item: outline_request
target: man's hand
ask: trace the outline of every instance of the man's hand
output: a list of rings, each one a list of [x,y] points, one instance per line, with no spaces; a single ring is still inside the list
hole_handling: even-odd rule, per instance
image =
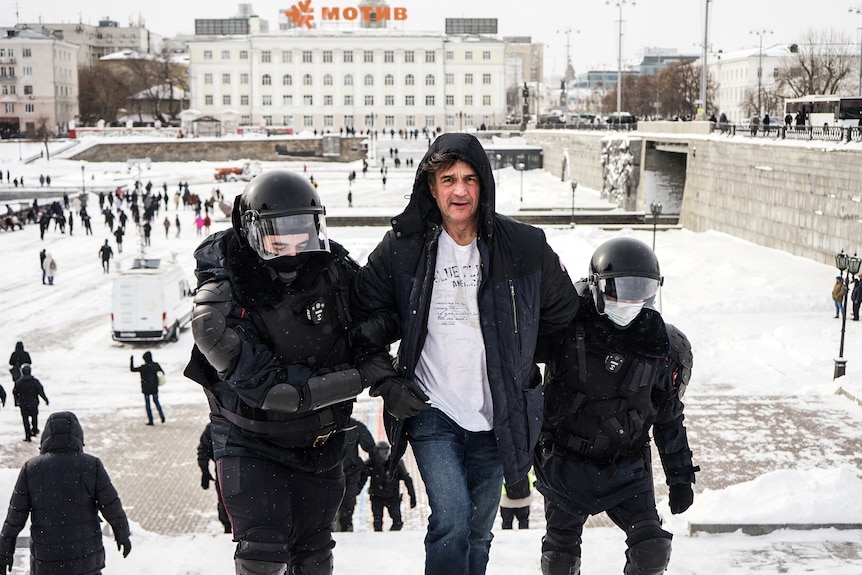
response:
[[[130,541],[128,538],[122,541],[117,541],[117,547],[118,551],[121,551],[124,558],[128,556],[131,551],[132,546]]]
[[[416,507],[417,503],[416,498],[415,496],[410,496],[410,507],[411,509]]]
[[[679,514],[684,512],[692,505],[694,494],[691,484],[675,484],[670,486],[669,491],[669,506],[672,514]]]
[[[369,393],[373,397],[379,396],[383,398],[386,410],[397,419],[404,419],[414,416],[430,407],[429,398],[412,378],[398,376],[387,378],[381,383],[371,389]]]
[[[201,481],[201,485],[202,489],[207,490],[209,487],[210,481],[214,481],[214,477],[210,473],[208,469],[202,470]]]

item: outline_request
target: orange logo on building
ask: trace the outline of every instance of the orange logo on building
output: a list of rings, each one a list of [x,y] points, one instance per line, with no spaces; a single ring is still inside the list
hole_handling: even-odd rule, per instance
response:
[[[358,19],[364,21],[380,21],[391,20],[402,21],[407,19],[407,7],[369,6],[348,7],[344,8],[326,6],[321,9],[321,20],[336,20],[353,21]],[[296,2],[289,10],[283,12],[296,27],[313,28],[314,13],[311,7],[311,0]]]

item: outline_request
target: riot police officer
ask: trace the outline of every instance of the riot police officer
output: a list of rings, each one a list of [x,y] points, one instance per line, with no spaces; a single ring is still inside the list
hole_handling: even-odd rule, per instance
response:
[[[579,575],[581,562],[581,535],[588,516],[604,512],[627,534],[625,575],[661,575],[669,564],[672,534],[662,529],[656,506],[650,459],[649,432],[651,427],[670,490],[670,512],[683,513],[692,503],[695,471],[683,421],[683,405],[680,401],[691,373],[692,359],[691,346],[683,333],[663,320],[655,305],[663,279],[655,255],[646,243],[626,236],[604,242],[592,255],[589,278],[576,284],[580,300],[579,311],[564,335],[549,343],[546,369],[544,421],[536,456],[537,487],[546,497],[546,532],[542,544],[541,566],[543,575]]]
[[[213,450],[224,503],[230,517],[236,546],[235,561],[237,574],[294,574],[329,575],[333,570],[331,529],[344,492],[345,433],[355,396],[366,387],[395,374],[387,353],[362,346],[360,333],[353,333],[347,294],[358,267],[342,246],[328,239],[324,208],[316,191],[305,178],[287,171],[273,171],[254,178],[234,203],[231,229],[212,234],[195,250],[197,283],[192,328],[196,343],[186,375],[202,384],[210,404]]]

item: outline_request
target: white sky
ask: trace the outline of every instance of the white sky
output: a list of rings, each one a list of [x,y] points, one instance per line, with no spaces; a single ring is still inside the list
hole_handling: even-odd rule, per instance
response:
[[[862,407],[834,394],[838,383],[862,395],[861,324],[847,321],[848,375],[836,383],[831,376],[840,332],[829,295],[836,272],[832,267],[748,243],[723,234],[676,230],[658,233],[655,247],[666,279],[663,294],[664,317],[685,331],[694,345],[695,371],[685,401],[692,406],[705,396],[738,395],[779,396],[792,392],[801,404],[815,400],[845,414],[850,434],[862,434]],[[118,381],[129,381],[128,364],[129,348],[110,341],[111,277],[102,274],[96,251],[108,234],[95,214],[93,236],[82,236],[78,220],[74,238],[51,231],[41,243],[36,225],[0,237],[0,311],[5,329],[0,330],[0,353],[11,353],[17,340],[25,341],[52,402],[42,415],[61,410],[86,411],[88,418],[109,411],[117,416],[141,419],[140,395],[135,385],[116,386]],[[669,575],[770,573],[852,575],[862,572],[862,559],[843,561],[823,551],[833,545],[858,546],[860,532],[827,530],[778,532],[758,538],[740,534],[688,536],[688,522],[859,522],[862,517],[862,470],[844,466],[823,468],[821,462],[800,453],[782,469],[721,490],[705,492],[697,485],[694,505],[685,515],[669,517],[666,502],[658,504],[676,537]],[[133,526],[133,553],[124,561],[107,539],[107,575],[232,574],[233,545],[226,536],[203,533],[171,538]],[[336,574],[422,573],[424,531],[337,534]],[[41,173],[51,173],[53,186],[80,186],[82,164],[89,184],[116,185],[129,183],[131,176],[124,164],[91,164],[59,159],[23,165],[17,159],[38,153],[38,145],[3,141],[0,145],[0,168],[35,185]],[[519,173],[510,168],[499,171],[498,210],[517,216],[522,180],[526,208],[553,207],[567,211],[571,200],[569,184],[541,171]],[[488,575],[537,574],[542,529],[495,533]],[[631,234],[651,243],[651,230],[604,231],[591,226],[546,228],[547,237],[575,278],[582,276],[594,247],[616,234]],[[354,211],[393,215],[403,207],[412,179],[411,170],[390,170],[386,191],[373,170],[354,184]],[[589,528],[585,534],[583,575],[622,572],[625,535],[614,528]],[[200,391],[180,375],[192,343],[190,330],[183,331],[179,343],[160,346],[154,356],[169,373],[171,403],[202,401]],[[192,190],[206,195],[213,186],[212,169],[228,162],[156,163],[142,176],[158,185],[167,180],[171,193],[180,179],[189,181]],[[308,162],[329,214],[346,213],[347,172],[359,166]],[[192,277],[192,252],[201,239],[192,234],[192,212],[181,212],[185,229],[181,239],[165,239],[156,225],[150,256],[174,254]],[[329,233],[362,262],[384,233],[383,228],[332,228]],[[43,246],[57,258],[59,270],[54,287],[41,286],[37,254]],[[20,440],[20,419],[9,403],[0,413],[0,435],[4,442]],[[579,186],[576,195],[577,209],[607,208],[597,192]],[[0,515],[4,512],[18,469],[0,469]],[[395,142],[403,157],[420,157],[422,143]],[[131,240],[116,263],[126,268],[136,253]],[[221,186],[229,198],[242,189],[242,183]],[[19,564],[27,555],[20,550],[15,574],[25,573]],[[303,163],[289,162],[281,165],[301,171]],[[213,231],[229,224],[219,219]],[[119,437],[92,441],[124,441]],[[382,139],[383,150],[393,144]],[[697,460],[697,441],[691,443]]]
[[[388,0],[390,7],[407,7],[408,17],[402,28],[413,30],[443,30],[445,17],[498,18],[500,35],[527,35],[546,45],[546,76],[562,76],[566,62],[566,34],[560,30],[580,31],[569,35],[571,54],[576,73],[589,69],[617,69],[619,8],[616,0],[578,0],[567,2],[556,0],[536,0],[523,3],[523,8],[495,0],[436,0],[432,2],[416,0]],[[849,0],[756,0],[711,0],[709,44],[715,49],[730,52],[758,46],[759,37],[751,32],[755,30],[768,30],[773,33],[764,35],[764,44],[799,42],[809,29],[834,29],[847,35],[848,41],[857,42],[862,15],[848,14],[848,7],[860,4]],[[106,17],[124,24],[141,16],[152,31],[163,36],[171,36],[179,32],[194,32],[194,18],[228,18],[238,13],[238,2],[225,1],[205,6],[199,3],[155,0],[146,3],[121,0],[3,0],[5,18],[0,25],[13,25],[17,11],[18,21],[67,22],[82,21],[93,24]],[[700,54],[702,50],[705,0],[624,0],[623,13],[624,26],[623,59],[634,62],[636,55],[646,47],[672,48],[686,54]],[[294,3],[289,0],[256,0],[251,3],[256,13],[277,28],[279,9],[289,9]],[[312,7],[318,15],[321,7],[355,7],[359,2],[312,0]]]

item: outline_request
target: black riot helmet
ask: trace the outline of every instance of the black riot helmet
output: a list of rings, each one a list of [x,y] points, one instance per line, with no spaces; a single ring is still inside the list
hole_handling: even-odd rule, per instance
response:
[[[281,262],[309,252],[331,252],[325,222],[325,209],[315,188],[305,177],[288,171],[276,170],[255,177],[245,188],[235,202],[232,217],[232,223],[235,230],[262,259],[267,261],[276,260]]]
[[[653,251],[646,243],[631,237],[618,237],[605,242],[596,249],[590,261],[589,282],[597,310],[601,313],[609,315],[617,324],[622,325],[607,308],[614,307],[615,313],[620,308],[628,308],[629,312],[622,314],[630,316],[635,307],[653,307],[656,297],[663,282],[658,261]],[[627,322],[633,321],[635,314]]]

